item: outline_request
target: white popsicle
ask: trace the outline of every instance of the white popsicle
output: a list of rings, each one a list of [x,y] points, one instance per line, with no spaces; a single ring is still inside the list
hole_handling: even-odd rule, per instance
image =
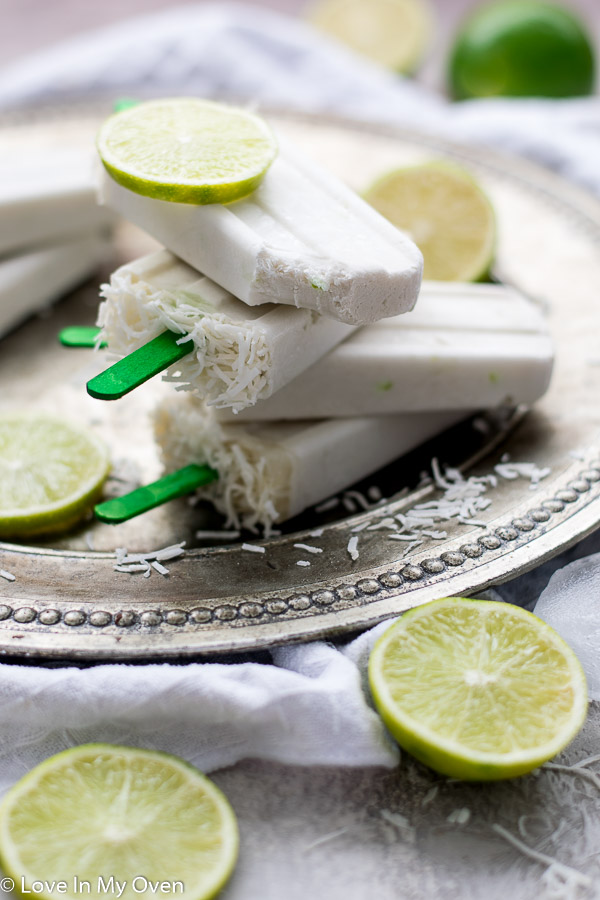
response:
[[[260,526],[268,533],[273,524],[286,520],[376,471],[467,416],[467,412],[426,413],[379,417],[345,418],[314,421],[222,425],[217,422],[213,413],[192,397],[179,395],[160,405],[155,414],[155,431],[167,470],[173,470],[192,463],[208,464],[219,472],[219,480],[199,490],[199,496],[210,500],[232,526],[251,528]]]
[[[45,243],[51,243],[107,226],[115,219],[108,209],[97,206],[96,181],[93,148],[90,143],[70,139],[70,132],[58,127],[54,136],[49,128],[39,131],[33,126],[21,126],[5,132],[0,148],[0,254]]]
[[[553,346],[545,316],[539,307],[515,290],[501,285],[424,282],[416,309],[405,315],[383,320],[355,332],[282,390],[235,416],[228,410],[221,410],[218,418],[223,421],[256,421],[377,415],[456,409],[490,408],[503,402],[531,404],[544,394],[549,384],[553,363]]]
[[[121,267],[100,290],[105,300],[100,306],[98,322],[110,351],[117,356],[126,355],[167,329],[191,337],[196,349],[170,369],[165,377],[193,391],[212,404],[239,410],[280,389],[353,331],[351,327],[333,319],[322,317],[310,310],[269,304],[261,307],[249,307],[222,288],[166,251],[160,251]]]
[[[188,264],[201,271],[250,306],[271,303],[290,305],[315,311],[352,325],[362,325],[409,311],[416,303],[422,274],[422,257],[415,244],[341,182],[285,145],[260,185],[249,197],[226,205],[214,204],[202,206],[156,200],[135,193],[117,184],[105,172],[101,192],[104,203],[145,230]]]
[[[91,275],[100,263],[110,253],[108,239],[102,235],[92,234],[63,243],[49,246],[30,252],[0,260],[0,336],[34,313],[44,308]]]

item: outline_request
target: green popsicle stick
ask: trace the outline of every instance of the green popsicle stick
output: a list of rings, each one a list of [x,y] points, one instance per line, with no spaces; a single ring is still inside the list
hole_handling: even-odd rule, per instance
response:
[[[94,398],[105,400],[112,400],[120,398],[181,359],[194,350],[194,343],[190,340],[178,344],[182,336],[169,331],[166,331],[131,353],[92,379],[87,384],[87,391]]]
[[[93,348],[97,346],[97,337],[101,329],[94,326],[72,326],[62,329],[59,333],[58,338],[61,344],[66,347]],[[98,346],[102,348],[107,347],[106,342],[101,342]]]
[[[150,484],[135,490],[121,497],[109,500],[95,506],[95,515],[100,521],[110,524],[116,524],[126,521],[169,501],[185,495],[200,487],[218,479],[218,472],[207,465],[190,464]]]

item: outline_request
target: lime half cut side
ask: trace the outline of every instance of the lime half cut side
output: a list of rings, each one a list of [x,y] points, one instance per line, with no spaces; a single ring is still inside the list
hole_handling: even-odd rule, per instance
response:
[[[316,0],[308,11],[308,17],[316,27],[328,33],[357,52],[386,67],[401,73],[411,74],[416,70],[424,55],[430,41],[433,29],[434,17],[429,0]]]
[[[22,538],[67,530],[77,524],[100,496],[110,465],[108,449],[93,431],[79,427],[48,415],[35,413],[27,415],[13,414],[0,414],[0,538]]]
[[[269,125],[259,117],[243,109],[205,100],[190,98],[178,98],[144,102],[114,114],[105,121],[97,136],[97,147],[103,165],[114,180],[129,190],[155,199],[192,204],[228,203],[247,195],[257,187],[277,154],[277,141]]]
[[[442,160],[395,170],[380,177],[365,193],[365,200],[400,229],[408,233],[422,252],[424,259],[424,278],[431,280],[473,282],[487,278],[494,257],[496,242],[496,222],[493,208],[487,196],[470,174],[459,166]]]
[[[117,897],[121,886],[120,900],[168,893],[184,900],[206,900],[215,896],[231,874],[237,858],[238,834],[235,816],[225,796],[210,780],[184,761],[167,754],[134,748],[89,743],[48,758],[19,781],[6,795],[0,807],[0,852],[2,867],[20,889],[41,881],[43,890],[34,894],[41,900],[55,900],[51,883],[66,882],[67,890],[60,893],[68,900],[78,897]],[[89,882],[90,887],[78,889],[82,881]]]
[[[569,743],[582,726],[587,712],[587,691],[584,673],[572,650],[552,628],[531,613],[509,604],[456,598],[438,600],[410,610],[382,636],[373,649],[369,665],[369,679],[375,703],[390,732],[407,751],[432,768],[444,774],[467,780],[493,780],[523,775],[554,756]]]

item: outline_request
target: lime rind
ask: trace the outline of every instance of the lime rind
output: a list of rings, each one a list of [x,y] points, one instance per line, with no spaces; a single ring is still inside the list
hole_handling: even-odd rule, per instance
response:
[[[38,765],[7,792],[0,805],[0,864],[4,872],[15,881],[15,893],[25,898],[31,893],[21,891],[21,886],[47,880],[47,872],[29,870],[21,858],[24,852],[15,837],[13,813],[22,816],[44,807],[45,781],[63,770],[65,777],[65,805],[71,788],[77,793],[78,798],[85,797],[85,766],[101,755],[135,764],[145,761],[164,764],[164,784],[168,784],[175,777],[182,777],[188,785],[190,795],[199,790],[203,812],[218,813],[220,827],[218,851],[209,855],[212,869],[208,875],[200,873],[196,884],[188,888],[189,881],[184,882],[183,900],[212,900],[222,889],[234,870],[239,850],[239,833],[235,814],[227,798],[213,782],[186,761],[165,752],[99,743],[90,743],[63,751]],[[126,856],[124,848],[109,840],[107,846],[114,856],[114,861],[107,861],[106,876],[129,882],[122,900],[129,900],[132,879],[142,874],[144,860],[156,867],[156,853],[160,856],[161,840],[160,829],[163,819],[157,818],[154,825],[158,833],[157,847],[143,847],[140,860],[132,861],[133,869],[125,871],[114,871]],[[61,850],[67,857],[72,847],[61,832],[60,821],[48,821],[48,841],[56,840],[56,849],[47,845],[41,848],[42,854],[54,864],[57,853],[59,866]],[[153,784],[140,811],[141,818],[152,819],[154,798],[159,797],[164,806],[161,785]],[[85,864],[79,859],[71,859],[72,869],[60,876],[71,888],[75,874],[79,880],[86,879]],[[87,829],[89,820],[97,811],[84,809],[80,828]],[[45,890],[34,894],[40,900],[53,900],[54,893]],[[96,819],[104,828],[112,813],[110,809]],[[126,804],[130,800],[131,780],[128,780],[122,798]],[[73,900],[81,894],[68,891],[62,894],[66,900]],[[210,836],[201,828],[197,836],[206,844]],[[25,834],[28,854],[35,849],[35,838],[28,841]],[[67,830],[78,826],[76,820],[65,823]],[[188,855],[194,851],[187,848],[185,866],[189,868]],[[32,821],[35,827],[40,823],[37,816]],[[99,896],[93,890],[90,896]]]
[[[111,178],[128,190],[158,200],[199,205],[233,202],[251,193],[258,187],[278,152],[277,142],[271,127],[262,119],[246,110],[196,98],[174,98],[146,102],[124,110],[109,117],[102,126],[97,137],[97,147],[102,163]]]
[[[0,539],[19,539],[51,534],[68,530],[77,524],[100,496],[111,465],[109,451],[103,441],[92,432],[60,419],[44,414],[9,414],[0,417],[0,444],[5,436],[6,427],[10,431],[23,448],[22,457],[27,461],[27,440],[47,440],[38,457],[37,450],[31,457],[38,470],[47,462],[51,455],[52,436],[59,436],[60,440],[54,446],[54,451],[68,452],[68,444],[76,442],[78,451],[86,454],[85,464],[88,471],[83,479],[77,479],[74,475],[69,478],[72,487],[71,492],[55,500],[41,503],[29,503],[24,497],[24,506],[0,507]],[[77,463],[74,459],[65,459],[63,463]],[[0,458],[0,472],[2,469],[2,458]]]
[[[575,654],[553,629],[533,614],[518,607],[486,601],[458,598],[445,598],[415,608],[406,613],[378,639],[372,651],[369,662],[369,682],[375,705],[388,729],[401,746],[422,762],[443,774],[465,780],[496,780],[516,777],[528,773],[560,752],[573,739],[584,723],[588,704],[585,674]],[[535,626],[536,634],[544,636],[549,646],[559,650],[566,663],[574,700],[569,716],[552,739],[528,748],[504,753],[476,750],[433,729],[401,708],[383,672],[384,661],[389,647],[416,619],[428,617],[433,610],[456,608],[458,604],[474,604],[484,615],[499,607],[506,607],[506,614]]]

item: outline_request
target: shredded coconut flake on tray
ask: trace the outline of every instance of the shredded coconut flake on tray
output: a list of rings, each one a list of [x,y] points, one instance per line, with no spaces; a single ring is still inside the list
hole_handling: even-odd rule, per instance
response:
[[[295,543],[294,546],[295,548],[304,550],[309,553],[315,554],[319,554],[323,552],[323,549],[302,543]]]
[[[506,480],[513,480],[522,477],[530,479],[530,488],[535,489],[541,480],[547,477],[552,472],[549,467],[540,468],[535,463],[518,463],[506,462],[495,466],[495,472]]]
[[[264,334],[241,323],[234,322],[219,312],[208,301],[202,305],[199,298],[185,292],[154,289],[131,272],[118,270],[111,278],[111,283],[101,285],[101,292],[104,302],[100,305],[98,323],[112,351],[120,356],[127,354],[151,340],[166,329],[181,335],[181,341],[194,341],[194,351],[183,358],[167,371],[165,380],[178,383],[178,389],[199,391],[210,406],[229,407],[236,411],[253,404],[268,392],[269,381],[270,353]]]
[[[115,552],[116,563],[112,568],[118,572],[132,574],[143,572],[146,578],[151,574],[151,567],[164,576],[169,575],[169,570],[160,563],[179,558],[185,554],[185,541],[158,550],[145,553],[128,553],[127,548],[117,548]]]
[[[359,537],[355,535],[349,539],[347,546],[347,551],[353,561],[357,561],[359,557],[358,544]]]
[[[249,552],[263,554],[266,552],[264,546],[257,545],[248,543],[243,543],[241,549]]]
[[[0,577],[10,582],[15,582],[16,578],[13,574],[5,570],[1,569],[0,570]]]

